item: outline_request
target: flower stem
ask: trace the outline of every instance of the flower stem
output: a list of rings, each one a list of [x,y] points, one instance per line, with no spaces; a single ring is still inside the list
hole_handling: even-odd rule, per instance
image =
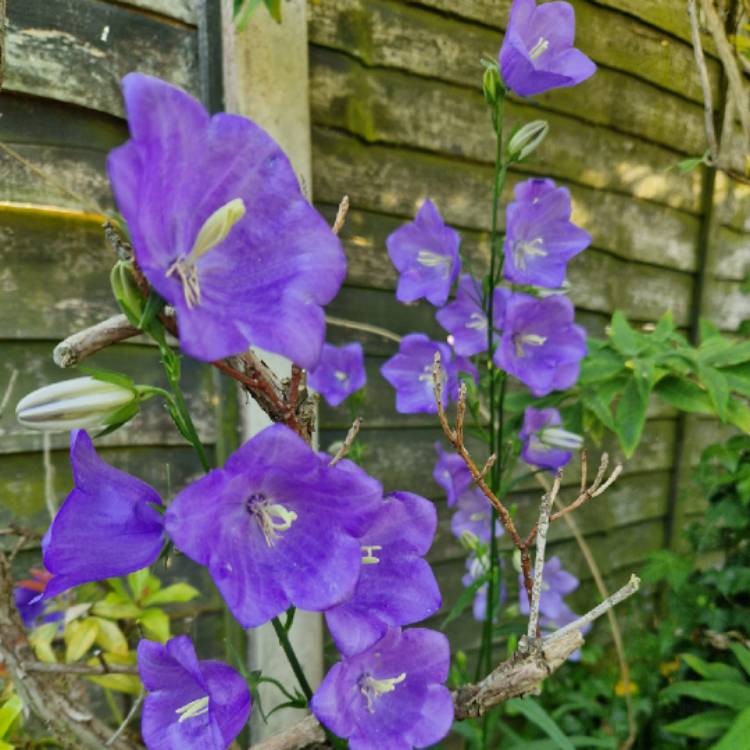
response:
[[[284,626],[280,621],[278,617],[274,617],[271,621],[280,644],[285,654],[293,672],[308,702],[312,699],[313,692],[308,682],[301,665],[298,660],[291,643],[287,632]]]

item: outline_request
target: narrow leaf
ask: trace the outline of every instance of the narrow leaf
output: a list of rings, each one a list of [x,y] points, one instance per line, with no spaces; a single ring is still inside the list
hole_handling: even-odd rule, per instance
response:
[[[715,709],[695,714],[685,718],[668,724],[663,727],[667,732],[699,739],[712,739],[719,736],[731,725],[734,714],[729,710]]]
[[[530,698],[516,698],[507,702],[506,706],[512,710],[523,715],[528,720],[534,724],[546,734],[554,742],[556,747],[560,750],[575,750],[575,747],[548,713],[537,702]]]

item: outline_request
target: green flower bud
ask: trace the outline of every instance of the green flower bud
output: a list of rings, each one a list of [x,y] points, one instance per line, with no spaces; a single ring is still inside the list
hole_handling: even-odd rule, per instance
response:
[[[508,144],[508,156],[513,161],[520,162],[535,150],[545,139],[549,130],[549,125],[546,121],[540,120],[535,120],[524,125],[513,135]]]
[[[27,427],[41,431],[62,432],[80,428],[93,428],[104,427],[120,421],[127,411],[132,417],[137,411],[138,391],[134,389],[88,376],[60,382],[45,386],[29,394],[20,400],[16,407],[16,416],[19,422]]]
[[[497,102],[498,90],[501,85],[498,71],[496,67],[487,67],[484,72],[483,77],[483,90],[485,99],[489,105],[493,105]]]
[[[134,276],[131,262],[121,260],[116,263],[112,269],[110,276],[110,281],[113,293],[120,307],[133,325],[138,326],[142,317],[146,300],[142,297]]]

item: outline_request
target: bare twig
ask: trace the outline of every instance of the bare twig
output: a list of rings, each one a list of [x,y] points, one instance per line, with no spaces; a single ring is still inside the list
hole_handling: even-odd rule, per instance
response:
[[[51,438],[49,432],[44,432],[42,437],[43,447],[44,490],[45,502],[50,519],[54,520],[57,512],[57,506],[55,494],[55,486],[54,482],[55,470],[51,457]]]
[[[14,386],[18,377],[18,370],[14,368],[11,373],[3,396],[0,402],[0,418],[1,418],[10,400]]]
[[[145,697],[145,693],[142,689],[121,724],[115,732],[105,744],[105,747],[110,747],[124,732],[129,724],[137,713]]]
[[[33,673],[65,675],[65,674],[81,676],[99,676],[109,674],[115,674],[138,675],[137,667],[130,665],[118,664],[105,662],[99,665],[73,664],[50,663],[34,661],[25,663],[25,671]]]
[[[701,42],[697,11],[696,0],[688,0],[688,12],[690,20],[692,43],[696,65],[698,70],[704,105],[704,123],[708,143],[710,159],[712,164],[716,162],[719,154],[719,150],[714,121],[713,97],[708,72]]]
[[[340,202],[332,229],[333,233],[337,235],[339,234],[344,225],[350,204],[349,198],[346,194]]]
[[[482,478],[486,477],[488,473],[497,460],[497,454],[491,454],[488,458],[481,470],[480,474]]]
[[[131,324],[123,313],[109,318],[84,330],[70,336],[56,346],[53,352],[53,359],[56,365],[62,368],[69,368],[75,366],[88,357],[100,350],[120,341],[134,337],[141,332]]]
[[[346,456],[358,434],[363,420],[361,417],[357,417],[351,426],[342,444],[330,462],[329,466],[334,466]]]
[[[126,261],[130,261],[133,257],[132,246],[127,240],[123,238],[109,219],[107,219],[102,226],[104,230],[105,237],[109,243],[119,260]]]
[[[327,324],[334,326],[355,330],[380,336],[385,339],[400,343],[403,338],[394,332],[387,329],[369,324],[328,315],[325,318]]]

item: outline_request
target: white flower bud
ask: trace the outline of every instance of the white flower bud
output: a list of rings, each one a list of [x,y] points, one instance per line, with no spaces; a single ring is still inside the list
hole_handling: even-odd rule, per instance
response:
[[[123,407],[135,401],[138,396],[135,390],[87,376],[60,382],[45,386],[25,396],[16,406],[16,418],[24,426],[43,431],[62,432],[80,428],[103,427],[109,424],[109,420]]]
[[[549,130],[549,125],[546,121],[540,120],[535,120],[524,125],[513,135],[508,144],[508,154],[511,160],[519,162],[523,160],[537,148],[543,141],[546,137]]]
[[[545,446],[549,448],[556,448],[566,450],[579,450],[584,442],[581,436],[558,427],[546,427],[539,431],[538,436],[539,441]]]

